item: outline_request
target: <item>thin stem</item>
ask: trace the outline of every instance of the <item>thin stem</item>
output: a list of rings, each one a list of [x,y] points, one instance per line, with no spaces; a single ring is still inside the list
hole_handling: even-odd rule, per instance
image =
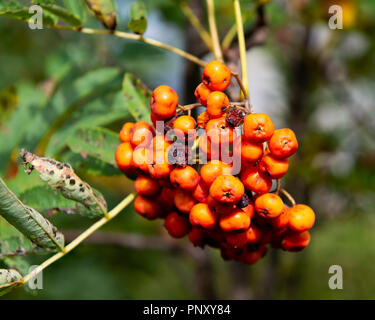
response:
[[[239,84],[241,91],[242,94],[241,95],[244,99],[244,103],[246,110],[247,113],[253,113],[253,109],[252,106],[249,101],[248,93],[240,77],[237,73],[232,72],[232,76],[234,76],[237,81],[238,85]]]
[[[208,17],[209,26],[212,40],[215,59],[222,61],[223,61],[223,55],[221,50],[219,37],[215,18],[215,15],[214,0],[206,0],[207,3]]]
[[[293,207],[294,206],[296,205],[296,201],[295,200],[285,189],[281,188],[280,191],[280,192],[284,194],[287,199],[289,200]]]
[[[181,3],[180,5],[183,13],[187,18],[195,29],[201,38],[208,48],[212,51],[213,47],[212,46],[212,41],[211,37],[209,33],[200,22],[196,15],[194,13],[189,6],[185,3]]]
[[[248,79],[247,64],[246,49],[245,38],[244,34],[242,17],[241,13],[241,9],[239,0],[234,0],[234,6],[236,21],[238,38],[241,64],[241,68],[242,80],[243,86],[247,94],[248,97],[249,95],[249,91],[248,86],[249,88]]]
[[[87,238],[109,221],[115,217],[127,206],[134,200],[135,193],[130,194],[124,199],[113,209],[108,213],[108,217],[104,217],[95,223],[75,239],[66,246],[64,252],[59,252],[54,255],[40,265],[27,275],[21,280],[22,284],[26,284],[30,280],[46,268],[64,256],[75,248]]]
[[[279,195],[281,188],[281,179],[277,179],[276,181],[277,185],[276,188],[276,192],[274,192],[278,195]]]
[[[54,29],[74,31],[86,34],[106,34],[113,35],[117,37],[132,40],[140,41],[159,48],[170,51],[184,58],[193,62],[202,67],[203,67],[207,64],[204,61],[193,55],[180,49],[174,47],[163,43],[153,39],[143,37],[142,35],[138,35],[130,33],[120,31],[116,31],[101,29],[81,28],[76,28],[61,26],[49,26]]]

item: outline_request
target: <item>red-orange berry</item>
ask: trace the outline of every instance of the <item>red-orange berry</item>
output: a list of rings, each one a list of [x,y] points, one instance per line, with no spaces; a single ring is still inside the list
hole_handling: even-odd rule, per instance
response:
[[[296,137],[294,133],[291,129],[286,128],[284,129],[279,129],[275,131],[273,135],[268,144],[268,149],[269,147],[270,152],[274,157],[283,159],[291,156],[297,151],[298,147],[298,143]]]
[[[264,113],[253,113],[255,114],[250,114],[245,117],[244,122],[244,135],[246,139],[259,142],[263,142],[270,139],[274,132],[274,126],[272,121],[269,116]]]
[[[166,217],[165,222],[165,227],[170,235],[175,238],[181,238],[188,234],[188,231],[189,233],[191,227],[187,218],[178,214],[179,213],[173,212]]]
[[[223,91],[229,86],[231,78],[231,73],[229,69],[225,65],[219,61],[213,61],[208,63],[204,69],[202,77],[204,83],[210,90],[215,91]]]
[[[204,84],[202,83],[200,83],[197,87],[194,94],[197,99],[202,106],[206,106],[208,97],[212,91]]]
[[[286,173],[288,171],[289,165],[289,160],[287,159],[280,159],[276,158],[269,153],[263,156],[258,166],[259,170],[274,179],[279,179],[283,177]]]
[[[124,124],[119,134],[119,139],[120,137],[121,142],[130,142],[130,137],[131,131],[135,124],[131,122],[128,122]]]
[[[288,209],[288,227],[292,230],[301,232],[312,228],[315,222],[315,213],[310,207],[303,204],[299,204]]]
[[[153,113],[160,119],[167,119],[175,115],[176,112],[176,108],[178,104],[178,96],[176,92],[170,87],[165,85],[161,85],[154,90],[152,95],[150,104],[152,113]]]
[[[207,204],[201,203],[197,203],[199,204],[194,205],[190,212],[189,219],[191,224],[196,227],[201,227],[205,229],[211,229],[215,227],[217,223],[217,217],[214,212],[212,212]]]
[[[177,209],[181,212],[187,214],[189,214],[191,210],[197,202],[193,197],[191,193],[187,191],[181,189],[177,189],[174,199],[174,203]]]
[[[241,200],[244,194],[244,186],[241,181],[237,178],[231,175],[222,175],[217,177],[214,181],[210,187],[209,191],[211,196],[217,201],[228,204],[232,204],[236,203]]]
[[[222,92],[218,91],[214,91],[208,96],[207,103],[206,113],[212,118],[217,118],[222,117],[227,110],[229,105],[229,100],[226,94]]]
[[[142,196],[143,195],[138,195],[134,201],[134,205],[135,211],[144,217],[150,220],[156,219],[159,215],[160,209],[158,205],[154,199],[150,199]]]
[[[220,227],[222,230],[227,232],[239,230],[246,230],[249,228],[251,220],[249,216],[244,212],[240,209],[235,209],[229,214],[225,215],[221,215],[219,219],[219,223]]]
[[[253,192],[261,194],[266,193],[271,189],[272,185],[272,179],[264,174],[260,172],[259,172],[257,168],[252,166],[249,166],[244,169],[241,173],[241,180],[247,190],[253,191]]]
[[[155,134],[154,130],[151,125],[146,122],[142,121],[140,121],[135,123],[135,124],[131,130],[130,137],[130,141],[131,143],[134,148],[138,146],[141,147],[147,147],[150,143],[152,139]]]
[[[302,250],[306,247],[307,247],[310,242],[310,235],[308,231],[299,232],[295,231],[289,231],[284,234],[282,238],[281,245],[283,249],[288,251],[297,252]]]
[[[266,193],[256,198],[255,203],[255,207],[256,211],[261,217],[266,218],[275,218],[279,216],[281,214],[284,209],[284,205],[281,198],[277,195],[272,193]]]
[[[137,193],[143,196],[148,197],[153,197],[157,195],[160,191],[161,187],[157,181],[148,176],[140,175],[139,175],[135,181],[134,186]]]
[[[186,190],[190,190],[191,191],[195,189],[199,182],[200,177],[198,173],[194,168],[190,166],[187,166],[183,168],[174,168],[170,174],[170,180],[172,184],[176,187],[179,187]]]

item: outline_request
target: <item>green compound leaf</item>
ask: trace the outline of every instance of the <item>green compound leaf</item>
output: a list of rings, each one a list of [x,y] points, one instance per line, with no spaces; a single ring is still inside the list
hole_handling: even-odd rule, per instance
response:
[[[97,216],[103,216],[107,211],[107,204],[103,197],[92,189],[88,184],[79,178],[69,164],[65,164],[49,158],[41,158],[22,149],[21,156],[26,173],[31,173],[34,169],[39,172],[41,179],[45,181],[54,189],[60,191],[65,198],[76,201],[80,203]]]
[[[104,162],[111,165],[116,168],[116,164],[114,156],[116,148],[119,144],[119,139],[117,134],[110,130],[98,127],[92,128],[78,128],[73,135],[70,136],[67,142],[67,144],[73,152],[82,154],[83,156],[88,155]]]
[[[62,249],[64,245],[64,236],[46,219],[38,212],[34,209],[23,204],[16,196],[6,185],[0,177],[0,215],[4,217],[7,221],[27,237],[36,245],[43,248],[51,250]]]
[[[82,0],[76,1],[78,0],[63,0],[63,2],[66,8],[73,14],[77,17],[83,22],[85,21],[85,10],[84,3]]]
[[[99,19],[106,28],[112,30],[116,29],[117,23],[116,7],[114,1],[115,0],[86,0],[86,2],[89,7],[93,12],[97,18],[98,19]]]
[[[29,7],[20,5],[17,1],[11,0],[0,0],[0,15],[2,15],[15,19],[27,22],[29,22],[31,17],[35,14],[35,12],[29,13]],[[43,25],[50,26],[56,24],[58,20],[55,16],[43,11]]]
[[[123,87],[122,91],[125,98],[125,102],[128,109],[131,114],[136,121],[145,121],[150,123],[150,110],[149,103],[151,95],[151,92],[139,79],[135,78],[131,73],[126,73],[124,77],[123,83]]]
[[[131,4],[130,13],[130,20],[128,24],[128,28],[133,32],[137,34],[143,35],[145,32],[147,28],[147,12],[146,7],[143,1],[136,1]]]
[[[81,19],[77,16],[70,12],[66,9],[60,6],[53,4],[40,4],[41,7],[46,11],[57,17],[70,25],[76,27],[81,27],[82,23]]]

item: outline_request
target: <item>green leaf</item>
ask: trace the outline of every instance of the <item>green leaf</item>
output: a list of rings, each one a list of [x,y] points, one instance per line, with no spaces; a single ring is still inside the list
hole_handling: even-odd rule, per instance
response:
[[[78,202],[68,199],[64,197],[56,190],[54,190],[46,186],[38,186],[27,190],[20,195],[20,200],[29,205],[48,216],[54,215],[58,213],[74,214],[78,214],[84,216],[92,218],[97,217],[97,215],[89,210]]]
[[[67,142],[67,144],[73,152],[91,156],[92,157],[98,159],[111,165],[117,168],[114,155],[115,151],[120,142],[117,134],[110,130],[97,127],[92,128],[80,128],[72,135],[70,137]]]
[[[117,21],[116,9],[115,5],[114,0],[86,0],[86,2],[90,9],[94,12],[95,16],[99,19],[106,28],[112,30],[116,29]]]
[[[143,1],[137,0],[131,4],[130,13],[130,20],[128,24],[128,28],[133,32],[137,34],[143,35],[145,32],[147,28],[147,12],[146,7]]]
[[[126,73],[124,77],[123,84],[123,93],[125,98],[125,102],[131,114],[136,121],[145,121],[150,123],[150,109],[149,104],[151,93],[149,89],[138,79],[134,77],[130,73]]]
[[[54,15],[60,19],[64,21],[70,25],[75,27],[79,27],[82,26],[82,22],[80,18],[72,13],[70,12],[66,9],[60,6],[53,4],[40,4],[41,7],[46,11]]]
[[[103,216],[107,209],[107,204],[103,197],[92,189],[89,185],[78,177],[70,165],[59,162],[53,159],[45,158],[41,158],[29,152],[22,150],[21,155],[26,172],[31,173],[34,169],[39,172],[41,179],[47,182],[51,187],[60,191],[65,198],[76,201],[80,203],[97,216]]]
[[[64,246],[64,238],[62,234],[58,232],[54,226],[38,212],[34,209],[23,204],[16,196],[6,185],[0,177],[0,214],[11,224],[27,237],[36,245],[40,247],[53,250],[60,249]]]
[[[4,0],[0,1],[0,15],[3,15],[14,19],[21,20],[27,22],[29,22],[30,18],[36,13],[29,13],[29,7],[25,6],[21,6],[17,1],[11,0]],[[46,12],[43,11],[43,25],[52,26],[50,25],[55,25],[57,23],[57,19]]]
[[[95,158],[91,157],[87,155],[83,155],[70,152],[67,152],[62,159],[66,162],[70,163],[78,172],[83,172],[90,175],[101,176],[113,176],[120,175],[123,173],[117,168],[113,167],[113,166]]]
[[[31,242],[30,240],[26,238],[16,229],[11,225],[4,219],[0,217],[0,236],[1,234],[0,243],[0,258],[11,256],[20,255],[25,255],[31,253],[37,252],[39,250]]]
[[[83,22],[85,21],[85,13],[84,2],[81,0],[63,0],[63,2],[66,8],[76,16]]]

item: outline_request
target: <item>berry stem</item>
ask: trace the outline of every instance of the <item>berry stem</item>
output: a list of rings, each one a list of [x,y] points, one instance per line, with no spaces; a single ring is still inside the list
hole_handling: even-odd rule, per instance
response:
[[[168,45],[156,40],[150,38],[146,38],[141,35],[134,34],[115,30],[98,29],[86,28],[75,28],[59,25],[61,26],[48,26],[51,28],[61,30],[65,30],[78,32],[86,34],[107,34],[115,36],[121,38],[143,42],[148,44],[165,50],[170,51],[202,67],[205,67],[206,62],[191,54],[178,48]]]
[[[180,6],[183,13],[187,18],[191,24],[195,29],[203,41],[206,45],[208,49],[213,50],[212,41],[212,39],[208,31],[206,30],[197,17],[191,9],[186,3],[181,3]]]
[[[213,53],[216,59],[221,61],[225,61],[223,59],[223,55],[221,50],[220,43],[215,16],[214,0],[206,0],[207,3],[208,19],[210,31],[213,45]]]
[[[41,272],[46,268],[64,256],[75,248],[87,238],[104,225],[108,222],[114,218],[126,207],[132,202],[135,197],[135,193],[131,193],[124,199],[113,209],[109,212],[107,217],[104,217],[95,223],[64,248],[64,251],[57,253],[45,261],[31,272],[25,276],[20,281],[20,285],[24,285],[31,279]]]
[[[289,200],[293,207],[294,206],[296,205],[296,201],[295,200],[285,189],[281,188],[280,191],[280,192],[284,194],[287,199]]]
[[[281,179],[277,179],[276,181],[276,185],[277,184],[275,193],[278,195],[280,194],[281,184]]]
[[[242,17],[241,13],[241,9],[239,0],[234,0],[234,6],[236,21],[239,46],[241,65],[242,82],[243,84],[244,90],[242,90],[244,96],[246,100],[250,100],[249,99],[249,90],[247,66],[246,49],[245,38],[244,34]],[[244,92],[246,92],[246,96],[245,94]],[[247,95],[247,99],[246,98]]]

